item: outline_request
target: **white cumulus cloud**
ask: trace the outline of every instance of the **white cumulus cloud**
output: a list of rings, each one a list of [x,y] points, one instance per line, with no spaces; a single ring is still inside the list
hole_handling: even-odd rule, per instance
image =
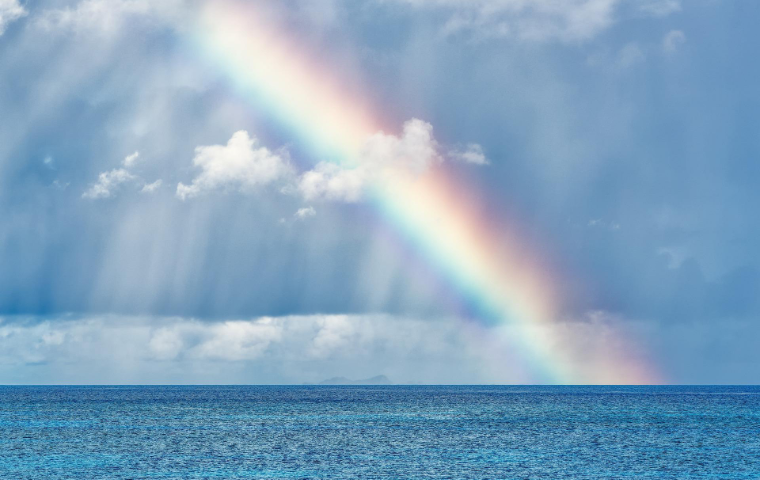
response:
[[[158,180],[151,184],[147,184],[141,180],[139,176],[133,174],[131,170],[137,162],[140,156],[139,152],[135,152],[125,157],[122,163],[123,168],[117,168],[110,171],[100,173],[96,182],[94,183],[83,193],[82,198],[91,199],[99,199],[112,197],[121,186],[128,183],[144,184],[140,192],[149,193],[154,191],[161,186],[162,181]]]
[[[392,182],[394,173],[400,171],[420,174],[432,165],[441,161],[437,143],[434,138],[432,125],[419,119],[413,119],[406,122],[401,136],[390,135],[381,132],[369,137],[352,165],[344,166],[326,162],[321,162],[313,169],[302,174],[297,188],[307,201],[320,199],[353,202],[360,200],[368,185],[386,182]]]
[[[296,213],[293,215],[298,219],[304,219],[315,216],[316,215],[316,211],[313,207],[309,206],[310,207],[306,207],[298,209]]]
[[[135,165],[139,159],[140,155],[138,151],[137,151],[132,154],[128,155],[123,161],[123,166],[127,168],[129,168]]]
[[[404,123],[401,135],[396,135],[379,132],[368,137],[354,158],[347,159],[345,163],[322,161],[310,169],[299,173],[290,165],[286,152],[269,150],[245,131],[237,131],[226,145],[198,146],[192,163],[202,171],[188,184],[178,183],[175,196],[183,200],[211,191],[236,191],[247,194],[259,187],[280,181],[284,184],[280,192],[299,195],[308,202],[320,201],[357,202],[363,199],[368,188],[390,186],[401,176],[419,175],[448,158],[470,164],[485,165],[488,161],[479,145],[471,143],[460,149],[444,150],[434,138],[432,124],[418,119],[412,119]],[[316,213],[311,206],[295,213],[296,218],[301,219]]]
[[[141,193],[152,193],[159,189],[163,183],[161,179],[159,179],[149,184],[145,184],[141,189]]]
[[[367,180],[367,171],[361,168],[346,169],[329,162],[320,162],[315,168],[302,174],[299,180],[297,188],[306,200],[315,200],[319,199],[355,202],[361,199],[363,189]]]
[[[420,173],[436,162],[441,160],[437,150],[437,143],[433,136],[433,128],[431,124],[418,119],[413,119],[404,123],[402,137],[378,133],[370,137],[365,144],[359,159],[359,164],[374,169],[380,169],[388,167],[409,169],[416,173]]]
[[[477,144],[471,143],[462,148],[453,150],[449,152],[449,156],[455,160],[476,165],[488,165],[489,162],[485,155],[481,146]]]
[[[177,187],[176,194],[182,200],[213,190],[234,191],[250,191],[256,187],[266,185],[290,175],[292,170],[286,159],[281,154],[273,152],[265,147],[259,146],[257,138],[252,138],[246,131],[237,131],[230,139],[226,145],[201,146],[196,148],[193,164],[202,170],[188,186],[180,182]]]
[[[123,184],[137,180],[137,177],[125,169],[121,168],[106,172],[100,173],[97,181],[93,184],[83,193],[82,197],[89,199],[98,199],[111,197],[118,188]]]
[[[28,14],[24,7],[20,4],[18,0],[0,0],[0,35],[2,35],[9,24]]]

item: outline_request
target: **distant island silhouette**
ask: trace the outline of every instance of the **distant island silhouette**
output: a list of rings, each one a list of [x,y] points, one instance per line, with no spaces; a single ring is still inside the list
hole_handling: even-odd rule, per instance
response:
[[[388,377],[384,375],[378,375],[370,378],[358,380],[352,380],[345,377],[333,377],[319,382],[318,385],[391,385],[392,383]]]

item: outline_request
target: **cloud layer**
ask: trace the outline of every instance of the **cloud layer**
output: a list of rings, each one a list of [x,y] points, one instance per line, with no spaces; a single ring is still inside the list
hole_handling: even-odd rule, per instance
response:
[[[413,363],[443,378],[447,375],[446,366],[455,368],[449,378],[463,380],[472,373],[478,361],[456,334],[455,324],[381,315],[312,315],[209,322],[186,318],[119,317],[115,316],[60,319],[38,322],[21,319],[0,319],[0,376],[14,367],[41,375],[50,374],[67,364],[76,365],[76,369],[67,369],[70,374],[57,379],[55,383],[73,381],[77,378],[99,378],[98,382],[115,383],[145,376],[157,382],[185,382],[197,375],[220,375],[216,380],[206,376],[207,382],[257,383],[279,381],[288,383],[317,382],[336,375],[363,376],[385,374],[395,377],[397,382],[424,381],[425,377],[406,370],[404,364]],[[25,383],[34,382],[34,377],[26,377]]]
[[[427,319],[386,315],[314,315],[207,321],[179,317],[113,316],[64,317],[43,319],[0,317],[0,377],[7,383],[248,383],[316,383],[331,377],[366,378],[382,374],[396,383],[522,383],[536,381],[524,359],[510,354],[511,339],[528,335],[542,339],[574,358],[575,366],[592,375],[601,375],[609,384],[622,380],[621,372],[604,363],[612,351],[634,366],[657,362],[658,375],[672,382],[674,377],[685,383],[720,382],[758,382],[757,370],[749,374],[747,369],[760,359],[757,350],[750,348],[760,328],[750,321],[726,321],[721,332],[711,334],[708,325],[659,325],[655,322],[630,322],[605,312],[588,312],[584,319],[537,327],[464,328],[460,322],[451,318]],[[650,351],[645,355],[631,350],[632,340],[645,341]],[[728,342],[740,348],[716,354],[714,345]]]

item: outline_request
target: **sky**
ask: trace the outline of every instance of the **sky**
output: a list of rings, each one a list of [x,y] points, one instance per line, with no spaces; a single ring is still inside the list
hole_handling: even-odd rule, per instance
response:
[[[760,229],[759,67],[753,59],[760,3],[704,0],[366,0],[279,1],[129,0],[0,0],[0,384],[302,384],[339,376],[356,380],[385,374],[393,383],[588,383],[755,384],[760,382]]]

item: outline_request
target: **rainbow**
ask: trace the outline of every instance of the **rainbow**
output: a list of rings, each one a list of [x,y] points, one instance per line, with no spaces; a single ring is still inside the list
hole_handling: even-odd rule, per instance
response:
[[[592,367],[579,362],[571,347],[547,333],[557,317],[556,294],[548,277],[532,262],[524,245],[480,219],[475,208],[462,201],[462,187],[437,168],[421,175],[398,173],[391,185],[375,185],[369,199],[376,210],[469,307],[470,315],[487,326],[513,326],[511,346],[530,367],[538,381],[544,383],[658,383],[655,372],[629,351],[610,351]],[[349,163],[358,155],[368,138],[387,129],[382,120],[360,96],[347,94],[329,68],[308,54],[259,10],[248,4],[229,1],[208,2],[200,14],[195,40],[215,66],[224,72],[236,89],[270,114],[319,157],[340,163]],[[605,335],[606,343],[618,333],[608,331]]]

